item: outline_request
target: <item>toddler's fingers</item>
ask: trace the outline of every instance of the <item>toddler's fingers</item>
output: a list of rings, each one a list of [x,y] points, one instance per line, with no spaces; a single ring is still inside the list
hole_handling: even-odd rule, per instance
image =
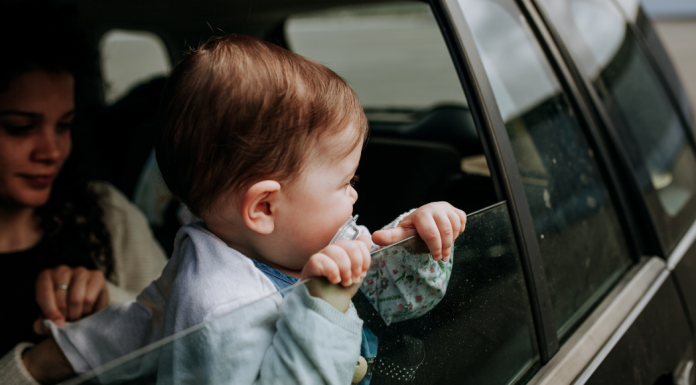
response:
[[[453,226],[447,214],[442,212],[436,212],[433,216],[438,228],[440,233],[442,258],[449,258],[450,252],[450,248],[454,240],[454,231]]]
[[[420,236],[425,242],[434,260],[439,261],[442,256],[442,241],[440,232],[433,216],[426,215],[427,216],[420,217],[418,220],[414,220],[414,224]]]
[[[322,253],[317,253],[312,256],[304,267],[301,275],[301,279],[304,279],[312,277],[326,277],[328,281],[334,284],[339,283],[341,279],[339,269],[337,265],[332,258]]]
[[[467,216],[465,212],[463,210],[455,209],[455,211],[460,218],[461,219],[462,227],[460,232],[462,232],[466,229],[465,228],[467,221]]]
[[[453,234],[454,238],[456,239],[458,235],[462,233],[463,231],[464,225],[460,217],[456,212],[457,211],[452,210],[447,212],[447,216],[452,226]]]
[[[404,226],[404,220],[398,227],[391,229],[375,231],[372,236],[372,241],[376,244],[382,246],[386,246],[391,244],[402,240],[414,235],[418,233],[416,229]]]
[[[359,237],[358,236],[357,240],[363,243],[367,246],[368,250],[372,247],[372,239],[370,235],[363,235]]]
[[[361,242],[343,240],[336,243],[335,245],[341,247],[346,253],[350,262],[351,280],[355,283],[360,280],[362,272],[363,254],[365,244]]]
[[[365,275],[370,266],[371,262],[371,258],[370,249],[372,246],[371,237],[366,235],[358,238],[358,241],[361,241],[365,246],[363,253],[363,260],[361,278],[364,278]]]
[[[346,250],[338,245],[344,245],[344,242],[339,241],[335,244],[326,247],[322,252],[332,259],[338,267],[340,278],[340,283],[344,286],[349,286],[353,284],[352,275],[352,265],[351,260]]]

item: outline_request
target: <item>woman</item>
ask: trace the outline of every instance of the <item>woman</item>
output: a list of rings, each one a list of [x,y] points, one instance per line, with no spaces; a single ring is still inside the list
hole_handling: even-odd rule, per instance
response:
[[[0,301],[4,316],[0,318],[0,356],[0,382],[32,383],[21,363],[21,354],[43,338],[42,319],[47,318],[59,325],[82,318],[106,306],[111,302],[132,300],[147,284],[159,275],[166,262],[163,252],[152,236],[144,216],[121,194],[106,183],[88,183],[84,168],[86,162],[73,149],[73,125],[76,114],[75,93],[79,85],[83,55],[78,54],[73,33],[60,22],[65,21],[53,10],[39,11],[30,5],[34,28],[19,38],[8,31],[20,24],[21,16],[16,10],[1,10],[2,19],[14,18],[13,22],[0,23],[3,49],[8,53],[0,64],[0,261],[0,289],[4,295]]]

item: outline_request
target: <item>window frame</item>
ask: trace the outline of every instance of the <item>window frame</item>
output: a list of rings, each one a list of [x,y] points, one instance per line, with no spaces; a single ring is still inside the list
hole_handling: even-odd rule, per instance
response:
[[[474,39],[457,0],[433,0],[431,5],[448,47],[470,106],[476,127],[483,144],[486,157],[500,199],[507,202],[515,237],[517,242],[534,322],[541,365],[545,364],[559,350],[559,345],[549,289],[544,270],[539,246],[524,188],[512,147],[479,53],[475,46]]]
[[[609,113],[589,78],[580,70],[560,34],[555,27],[551,18],[537,0],[515,0],[527,3],[527,10],[539,16],[538,28],[544,28],[551,37],[544,44],[557,47],[560,54],[558,63],[564,63],[583,97],[577,100],[583,100],[593,118],[602,142],[610,152],[612,161],[606,164],[615,164],[615,188],[620,191],[628,226],[632,227],[633,237],[638,246],[641,256],[657,255],[663,258],[668,257],[696,220],[696,197],[691,198],[678,216],[670,219],[666,225],[662,225],[656,214],[667,216],[659,202],[656,194],[649,195],[653,190],[644,193],[633,165]],[[696,154],[696,144],[693,132],[677,100],[673,90],[639,31],[629,21],[621,8],[612,0],[606,0],[621,12],[627,25],[626,33],[631,35],[642,55],[646,57],[649,66],[656,76],[658,82],[668,96],[667,102],[676,112],[692,151]],[[672,246],[669,246],[670,238]]]
[[[632,30],[648,59],[656,70],[658,76],[665,86],[667,94],[672,98],[672,103],[678,106],[678,111],[681,115],[684,125],[689,129],[687,134],[696,144],[696,139],[693,110],[685,89],[682,85],[677,72],[651,21],[643,9],[642,5],[638,2],[638,10],[634,19],[624,13],[624,17],[629,26]]]
[[[530,211],[510,142],[483,65],[472,36],[457,0],[438,0],[431,3],[451,53],[471,107],[475,122],[486,151],[487,160],[503,200],[507,200],[521,256],[537,333],[541,363],[545,364],[559,351],[560,343],[557,337],[549,290]],[[642,228],[639,223],[652,223],[646,203],[641,193],[637,194],[638,180],[632,172],[626,177],[620,171],[630,165],[627,155],[622,152],[612,156],[612,140],[618,140],[600,129],[608,115],[603,116],[594,109],[595,102],[588,93],[584,83],[573,63],[565,46],[557,44],[558,36],[555,30],[549,28],[533,0],[509,0],[517,6],[520,16],[526,19],[531,28],[571,105],[577,112],[580,125],[591,148],[597,152],[596,158],[608,190],[616,205],[616,212],[634,262],[632,270],[640,264],[642,255],[651,255],[650,251],[657,251],[658,242],[654,227]],[[598,307],[604,302],[600,300],[591,309]],[[594,311],[590,309],[586,317]]]

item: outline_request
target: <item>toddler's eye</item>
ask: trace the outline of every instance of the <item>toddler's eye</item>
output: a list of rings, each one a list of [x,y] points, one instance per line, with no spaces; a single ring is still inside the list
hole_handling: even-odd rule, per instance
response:
[[[359,180],[359,175],[354,175],[352,179],[350,180],[349,184],[353,187],[355,187],[355,185]]]

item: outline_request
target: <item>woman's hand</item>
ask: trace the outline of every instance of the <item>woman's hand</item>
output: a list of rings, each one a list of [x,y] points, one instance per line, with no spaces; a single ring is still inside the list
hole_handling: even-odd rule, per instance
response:
[[[62,265],[55,268],[43,270],[39,275],[36,282],[36,299],[43,313],[35,322],[34,329],[38,334],[47,334],[42,322],[44,318],[52,320],[56,325],[61,326],[67,321],[75,321],[104,308],[109,304],[109,294],[105,278],[102,272],[98,270],[89,270],[83,267],[72,268]]]
[[[369,250],[371,244],[369,236],[361,236],[355,241],[342,240],[326,247],[317,253],[312,255],[302,270],[301,279],[313,277],[322,277],[327,280],[311,280],[306,284],[310,295],[324,299],[340,311],[344,312],[348,309],[351,299],[356,293],[370,265],[371,256]]]
[[[378,245],[385,246],[417,234],[425,241],[434,260],[441,260],[448,261],[450,257],[452,244],[459,234],[464,231],[466,223],[466,214],[462,211],[445,202],[435,202],[424,205],[403,219],[396,228],[377,231],[372,235],[372,241]]]

